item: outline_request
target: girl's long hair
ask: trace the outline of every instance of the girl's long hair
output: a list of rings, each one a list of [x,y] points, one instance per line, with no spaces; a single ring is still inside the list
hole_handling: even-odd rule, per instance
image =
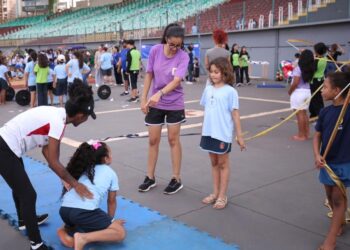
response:
[[[71,174],[74,179],[78,180],[84,173],[88,178],[94,185],[95,165],[104,163],[103,158],[108,156],[108,149],[106,144],[102,142],[98,142],[100,146],[96,149],[91,145],[84,141],[78,148],[70,160],[67,166],[66,170]],[[67,191],[64,187],[61,195],[63,196]]]
[[[300,66],[301,74],[302,78],[304,82],[311,82],[312,79],[316,69],[315,68],[315,61],[314,56],[311,50],[307,50],[302,51],[298,63],[299,68]]]
[[[240,57],[243,55],[247,55],[249,59],[249,54],[246,49],[246,46],[242,46],[241,49],[240,53]]]
[[[209,65],[209,70],[213,64],[214,65],[218,68],[222,75],[224,83],[229,85],[232,86],[235,81],[235,76],[233,73],[233,69],[231,63],[225,58],[221,57],[221,58],[214,59]]]
[[[38,56],[38,64],[40,68],[45,68],[49,66],[49,61],[46,55],[42,53],[39,53]]]
[[[73,53],[77,60],[78,60],[79,64],[79,69],[82,69],[83,67],[84,62],[83,57],[81,53],[82,52],[76,51]]]

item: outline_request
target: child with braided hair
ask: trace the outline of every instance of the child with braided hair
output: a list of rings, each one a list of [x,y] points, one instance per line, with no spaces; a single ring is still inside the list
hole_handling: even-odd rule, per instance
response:
[[[87,186],[93,194],[93,199],[81,199],[74,189],[70,189],[63,188],[62,199],[62,205],[60,209],[60,215],[65,224],[64,226],[58,229],[57,233],[63,245],[67,247],[74,247],[75,250],[82,250],[87,243],[100,241],[103,242],[115,242],[122,241],[125,237],[124,220],[114,220],[117,205],[116,200],[117,192],[119,188],[118,183],[118,177],[111,167],[108,166],[112,161],[111,149],[105,143],[97,141],[83,142],[78,148],[71,159],[66,169],[75,179]],[[107,201],[108,213],[100,209],[99,206],[103,198],[108,192],[108,197]],[[74,233],[74,238],[69,235]]]

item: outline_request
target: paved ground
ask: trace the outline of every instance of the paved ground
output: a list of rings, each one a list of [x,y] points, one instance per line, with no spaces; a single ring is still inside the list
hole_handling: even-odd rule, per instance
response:
[[[170,196],[161,194],[171,176],[170,154],[165,135],[162,141],[157,168],[157,177],[158,187],[145,194],[137,192],[137,187],[144,178],[147,158],[147,139],[119,139],[109,143],[112,149],[114,160],[112,167],[118,172],[122,195],[169,216],[205,231],[230,243],[235,243],[243,249],[284,250],[316,249],[322,242],[330,222],[325,215],[328,210],[323,206],[324,192],[317,178],[317,172],[314,168],[311,141],[303,142],[293,142],[290,138],[296,131],[296,124],[292,121],[287,123],[267,136],[248,142],[246,152],[239,152],[238,146],[234,146],[231,155],[231,179],[228,192],[230,203],[224,211],[217,211],[200,203],[201,199],[211,192],[211,175],[208,155],[198,148],[200,134],[202,117],[189,118],[182,131],[183,135],[181,139],[183,148],[182,180],[185,187],[180,193]],[[143,124],[143,114],[138,110],[139,104],[129,104],[118,94],[122,92],[122,87],[113,87],[112,92],[113,101],[108,100],[96,102],[97,120],[91,120],[77,128],[68,126],[65,136],[71,145],[87,140],[134,133],[145,132],[146,128]],[[240,101],[243,130],[249,132],[249,136],[278,122],[290,113],[285,111],[289,107],[286,89],[259,89],[254,86],[239,88]],[[0,219],[0,249],[26,249],[28,245],[25,239],[4,221]],[[187,103],[185,108],[193,110],[202,110],[198,102],[204,87],[203,83],[202,84],[184,85]],[[0,125],[16,114],[25,110],[14,103],[0,107]],[[65,163],[75,150],[70,145],[62,144],[61,151],[61,159]],[[350,233],[346,232],[339,240],[338,250],[350,249]],[[39,149],[28,153],[37,159],[42,159]]]

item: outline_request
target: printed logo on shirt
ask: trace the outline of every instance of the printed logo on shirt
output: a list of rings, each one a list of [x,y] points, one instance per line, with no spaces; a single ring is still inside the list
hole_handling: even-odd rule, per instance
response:
[[[175,75],[177,68],[172,68],[172,76],[176,76]]]
[[[49,123],[37,129],[30,132],[27,136],[36,135],[48,135],[50,130],[50,125]]]

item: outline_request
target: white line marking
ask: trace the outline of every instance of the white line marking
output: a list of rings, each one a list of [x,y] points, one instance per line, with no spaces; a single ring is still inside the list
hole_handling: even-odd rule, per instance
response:
[[[284,104],[288,104],[291,102],[286,101],[269,99],[265,99],[249,97],[238,97],[242,100],[257,101],[263,102],[278,103]],[[130,108],[126,109],[125,107],[129,106],[127,105],[123,105],[122,107],[123,109],[110,110],[106,111],[102,111],[94,112],[98,115],[103,114],[115,113],[119,112],[132,111],[141,111],[140,108],[141,107],[134,108]],[[185,101],[185,104],[197,103],[201,100],[188,100],[190,101]]]
[[[279,103],[286,104],[290,104],[290,102],[288,101],[277,100],[269,99],[256,98],[250,97],[239,97],[239,99],[246,100],[257,101],[264,102]]]
[[[65,144],[76,148],[80,146],[79,145],[81,144],[81,142],[65,137],[64,136],[61,140],[61,142]]]
[[[284,109],[280,109],[266,112],[262,112],[254,114],[249,115],[241,116],[241,120],[251,119],[253,118],[271,115],[274,114],[282,113],[287,112],[292,110],[290,108],[286,108]],[[82,143],[65,137],[62,139],[62,143],[66,144],[73,147],[77,147]],[[203,123],[196,123],[194,124],[181,125],[181,130],[194,128],[201,127]],[[129,138],[126,137],[120,137],[116,138],[113,138],[106,141],[107,142],[119,141],[124,140]],[[148,136],[148,131],[142,131],[144,132],[137,133],[140,137],[147,136]],[[167,132],[167,128],[164,128],[160,131],[163,133]]]

